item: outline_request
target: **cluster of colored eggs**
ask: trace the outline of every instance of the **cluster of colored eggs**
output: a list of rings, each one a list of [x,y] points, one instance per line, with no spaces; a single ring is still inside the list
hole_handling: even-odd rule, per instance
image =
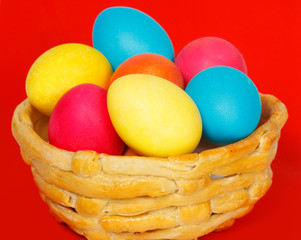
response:
[[[81,44],[65,44],[57,46],[47,51],[36,60],[29,71],[26,82],[26,91],[29,99],[33,106],[46,115],[50,116],[48,132],[49,142],[54,146],[71,151],[84,150],[92,150],[113,155],[121,155],[126,145],[139,155],[163,157],[193,152],[199,143],[203,134],[204,138],[216,144],[225,144],[234,142],[246,137],[256,129],[261,113],[260,97],[256,87],[246,74],[246,67],[243,57],[231,43],[217,37],[203,37],[191,42],[183,48],[175,59],[173,46],[169,37],[162,27],[153,19],[140,11],[125,7],[113,7],[102,11],[96,19],[93,29],[93,47]]]

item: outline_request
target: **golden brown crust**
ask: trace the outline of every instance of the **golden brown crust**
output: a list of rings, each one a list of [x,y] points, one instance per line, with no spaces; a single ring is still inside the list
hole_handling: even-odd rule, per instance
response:
[[[35,182],[39,189],[43,200],[47,203],[57,220],[67,223],[73,230],[91,240],[148,239],[195,239],[210,232],[224,229],[232,225],[236,219],[250,212],[256,202],[264,195],[271,185],[272,179],[271,163],[275,157],[280,131],[287,118],[287,112],[285,107],[276,97],[261,94],[263,111],[259,127],[248,137],[236,143],[206,150],[206,146],[200,145],[197,149],[202,151],[184,155],[165,158],[144,157],[129,153],[124,156],[112,156],[91,151],[71,152],[59,149],[47,143],[47,130],[48,118],[40,113],[26,100],[16,108],[12,122],[12,131],[21,149],[21,153],[25,162],[31,166]]]

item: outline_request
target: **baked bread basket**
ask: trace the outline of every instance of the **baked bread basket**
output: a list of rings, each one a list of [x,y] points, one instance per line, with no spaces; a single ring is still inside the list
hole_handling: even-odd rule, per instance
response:
[[[213,148],[185,155],[160,158],[137,156],[112,156],[91,151],[71,152],[56,148],[47,142],[47,132],[48,118],[36,110],[27,99],[17,106],[13,116],[12,125],[12,132],[20,146],[22,156],[25,162],[30,165],[34,179],[42,198],[49,206],[51,211],[58,221],[65,222],[73,230],[91,240],[107,240],[142,239],[146,240],[165,239],[195,239],[210,232],[224,229],[232,225],[236,218],[240,218],[249,212],[257,201],[267,192],[272,182],[272,175],[271,164],[276,154],[280,131],[287,119],[287,109],[275,96],[261,94],[262,106],[262,115],[258,128],[248,137],[238,142],[221,147]]]

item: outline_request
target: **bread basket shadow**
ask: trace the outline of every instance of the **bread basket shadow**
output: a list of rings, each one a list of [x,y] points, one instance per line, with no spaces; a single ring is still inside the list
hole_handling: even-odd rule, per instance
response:
[[[65,223],[76,232],[91,240],[152,239],[195,239],[211,232],[224,229],[232,225],[236,219],[241,217],[251,211],[254,205],[267,191],[272,183],[272,175],[271,164],[276,154],[280,131],[287,119],[287,109],[275,96],[261,94],[262,106],[262,114],[259,126],[250,136],[236,143],[220,147],[213,148],[190,154],[163,158],[136,156],[112,156],[91,151],[71,152],[56,148],[47,142],[47,132],[48,118],[36,110],[26,98],[15,110],[12,121],[12,132],[21,149],[21,154],[24,160],[31,168],[34,180],[40,192],[42,198],[48,205],[57,220]]]

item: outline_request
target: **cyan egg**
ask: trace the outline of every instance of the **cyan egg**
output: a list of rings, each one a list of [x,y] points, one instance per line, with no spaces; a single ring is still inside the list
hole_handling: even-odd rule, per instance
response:
[[[185,90],[194,101],[198,108],[202,117],[203,129],[203,136],[211,142],[222,145],[232,143],[240,140],[251,134],[256,128],[260,119],[261,113],[261,101],[259,93],[255,85],[247,75],[236,69],[229,67],[223,67],[222,66],[209,68],[199,73],[190,81]]]
[[[93,31],[93,46],[103,54],[108,59],[112,66],[113,70],[114,70],[125,60],[135,55],[143,53],[154,53],[162,55],[173,61],[174,59],[174,49],[171,41],[165,30],[152,18],[146,14],[138,10],[127,7],[112,7],[106,9],[99,14],[94,22]]]

